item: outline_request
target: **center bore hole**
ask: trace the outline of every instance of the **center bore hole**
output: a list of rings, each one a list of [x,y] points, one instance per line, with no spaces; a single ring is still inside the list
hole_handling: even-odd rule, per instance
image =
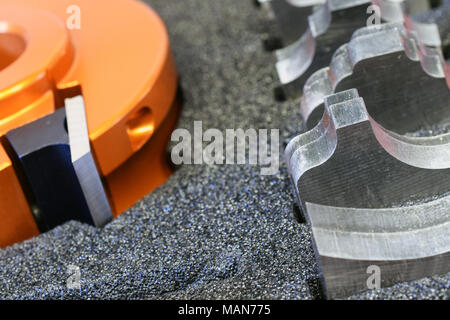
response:
[[[17,35],[8,33],[0,33],[0,72],[7,67],[20,57],[21,54],[25,51],[26,45],[25,40],[21,37]]]

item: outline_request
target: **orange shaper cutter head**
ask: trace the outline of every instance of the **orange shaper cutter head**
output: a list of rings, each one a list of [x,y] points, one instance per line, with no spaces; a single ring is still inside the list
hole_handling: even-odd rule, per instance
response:
[[[165,148],[178,116],[177,87],[177,75],[170,49],[168,36],[164,24],[155,12],[140,2],[131,0],[2,0],[0,4],[0,137],[4,138],[7,132],[51,113],[63,105],[64,99],[82,92],[85,103],[89,135],[98,170],[104,181],[114,215],[118,215],[165,181],[172,172],[167,162]],[[18,179],[13,168],[13,161],[0,146],[0,246],[5,246],[38,234],[37,228]]]

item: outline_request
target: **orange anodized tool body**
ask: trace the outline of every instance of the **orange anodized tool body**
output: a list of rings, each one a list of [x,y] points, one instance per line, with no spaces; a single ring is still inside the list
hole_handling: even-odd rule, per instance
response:
[[[10,131],[53,112],[63,104],[64,99],[82,91],[85,102],[87,122],[92,151],[109,197],[109,201],[115,217],[166,180],[172,172],[166,158],[165,147],[178,116],[179,108],[177,98],[177,75],[170,49],[168,34],[162,21],[154,11],[140,2],[132,0],[0,0],[0,138]],[[13,165],[13,160],[0,145],[0,247],[34,236],[39,233]]]

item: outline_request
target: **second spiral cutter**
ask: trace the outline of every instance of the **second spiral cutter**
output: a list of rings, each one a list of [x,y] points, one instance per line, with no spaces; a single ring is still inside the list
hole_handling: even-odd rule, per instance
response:
[[[316,7],[307,19],[307,27],[304,33],[294,42],[288,46],[276,51],[276,67],[278,75],[284,91],[288,97],[298,97],[305,82],[314,71],[328,65],[334,51],[341,45],[349,40],[354,30],[361,27],[365,26],[367,22],[367,9],[370,4],[370,0],[328,0],[323,4]]]
[[[315,71],[328,65],[333,54],[339,47],[350,40],[354,31],[365,26],[388,22],[404,23],[409,32],[415,33],[423,45],[433,47],[438,47],[442,45],[441,38],[446,36],[446,29],[440,30],[439,25],[447,25],[447,13],[450,8],[450,0],[445,0],[442,5],[436,8],[429,1],[417,0],[350,0],[304,1],[297,1],[297,7],[292,6],[293,1],[271,0],[271,4],[284,38],[288,45],[276,51],[276,67],[282,90],[286,96],[296,98],[302,94],[302,88],[307,80]],[[297,35],[296,40],[292,42],[293,34]],[[287,10],[295,7],[297,11]]]
[[[295,137],[287,146],[285,155],[297,199],[312,229],[316,255],[327,298],[336,298],[348,296],[357,292],[433,275],[450,272],[450,98],[450,69],[439,47],[429,47],[423,41],[423,36],[405,23],[387,23],[381,25],[361,28],[355,31],[349,43],[342,46],[334,53],[330,66],[316,71],[305,84],[300,111],[308,131]],[[371,275],[372,270],[378,270],[380,283],[373,287]]]
[[[323,4],[326,0],[269,0],[271,10],[275,18],[281,33],[282,44],[286,46],[290,45],[299,39],[303,33],[308,29],[308,16],[312,13],[314,6]]]
[[[373,117],[387,128],[401,134],[423,134],[427,135],[447,131],[450,120],[450,109],[448,105],[450,94],[450,74],[448,65],[439,49],[424,46],[415,35],[411,33],[400,24],[391,23],[378,26],[368,27],[357,30],[349,43],[342,46],[334,53],[330,66],[316,71],[307,81],[304,87],[300,110],[302,117],[306,124],[307,128],[311,128],[318,122],[323,112],[323,102],[325,97],[334,93],[354,88],[358,89],[360,94],[364,97],[368,110]]]

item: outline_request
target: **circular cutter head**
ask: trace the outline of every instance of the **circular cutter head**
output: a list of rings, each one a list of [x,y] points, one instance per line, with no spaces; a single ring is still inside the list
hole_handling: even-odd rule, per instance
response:
[[[114,216],[124,211],[167,179],[172,172],[167,162],[165,149],[178,115],[177,85],[178,81],[167,32],[163,22],[153,10],[138,1],[130,0],[3,0],[0,4],[0,135],[2,142],[0,149],[0,246],[5,246],[40,233],[33,215],[35,209],[30,203],[30,196],[24,185],[14,152],[15,148],[7,138],[8,132],[19,129],[64,107],[65,99],[81,95],[84,102],[87,128],[92,156]],[[39,129],[32,134],[40,135]]]

